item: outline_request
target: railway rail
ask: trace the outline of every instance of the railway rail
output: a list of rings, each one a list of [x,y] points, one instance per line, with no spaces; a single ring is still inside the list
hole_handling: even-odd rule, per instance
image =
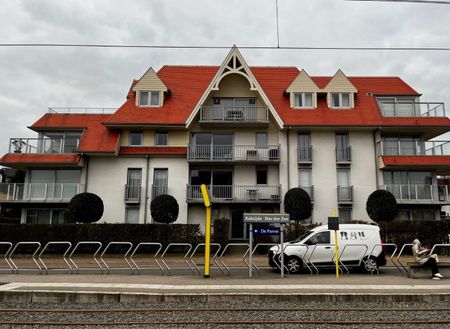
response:
[[[441,325],[445,327],[450,324],[450,307],[326,307],[303,307],[273,308],[232,307],[228,308],[218,307],[179,307],[172,308],[134,307],[132,308],[66,308],[0,308],[0,325],[17,326],[69,327],[86,326],[96,327],[139,326],[193,326],[216,325],[230,326],[249,325],[272,325],[276,326],[285,325],[323,325],[327,326],[366,325],[378,326],[409,325]],[[408,318],[409,315],[426,314],[426,318]],[[15,319],[18,313],[26,313],[26,319]],[[371,319],[371,314],[378,314],[385,313],[381,318]],[[168,318],[154,318],[164,313],[170,313]],[[138,313],[140,317],[132,318],[126,317]],[[58,319],[58,315],[64,315],[65,319]],[[150,318],[142,318],[143,312]],[[343,313],[343,317],[339,319],[339,313]],[[350,318],[348,313],[355,313]],[[6,318],[7,313],[12,318]],[[228,318],[221,318],[226,314]],[[77,315],[84,318],[77,319]],[[93,317],[97,314],[99,318]],[[238,312],[239,316],[234,317]],[[173,316],[178,313],[178,317]]]

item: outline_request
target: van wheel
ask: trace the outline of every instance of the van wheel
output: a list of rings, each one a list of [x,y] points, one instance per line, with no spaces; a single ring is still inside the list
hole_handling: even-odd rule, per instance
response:
[[[361,269],[365,272],[369,274],[373,273],[378,271],[378,265],[375,258],[371,257],[369,258],[367,258],[363,259],[361,266]]]
[[[299,257],[291,256],[285,261],[285,265],[289,272],[290,273],[292,274],[299,273],[302,267],[302,262],[300,258]]]

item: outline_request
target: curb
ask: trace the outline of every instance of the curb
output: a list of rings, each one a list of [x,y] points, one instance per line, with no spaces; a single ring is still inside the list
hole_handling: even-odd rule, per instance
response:
[[[450,302],[450,293],[131,293],[127,292],[123,293],[108,292],[76,291],[51,291],[47,290],[25,291],[14,290],[16,291],[0,291],[0,303],[120,303],[128,303],[132,304],[149,303],[157,303],[200,302],[204,303],[270,301],[273,302],[297,302],[301,303],[314,302],[324,303],[343,302],[377,302],[384,303],[407,302],[421,303]]]

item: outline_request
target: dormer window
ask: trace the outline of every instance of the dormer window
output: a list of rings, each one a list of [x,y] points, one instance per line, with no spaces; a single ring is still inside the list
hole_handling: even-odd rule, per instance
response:
[[[349,93],[332,93],[331,96],[331,104],[332,108],[351,108],[350,102],[351,94]]]
[[[297,108],[313,108],[313,93],[294,93],[294,107]]]
[[[144,107],[159,107],[160,105],[160,92],[158,91],[140,91],[139,100],[139,106]]]

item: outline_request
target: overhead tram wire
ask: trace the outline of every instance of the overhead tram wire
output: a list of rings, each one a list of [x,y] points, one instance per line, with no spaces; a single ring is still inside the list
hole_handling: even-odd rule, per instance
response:
[[[132,45],[110,44],[81,44],[59,43],[0,43],[0,48],[24,47],[25,48],[29,47],[58,48],[125,48],[148,49],[193,49],[209,49],[213,50],[230,49],[230,46],[216,46],[182,45]],[[446,51],[444,52],[450,51],[450,47],[347,47],[303,46],[239,46],[238,49],[257,50],[325,50],[348,51]]]
[[[440,0],[441,1],[435,0],[345,0],[343,1],[360,2],[384,2],[403,3],[409,3],[428,4],[440,4],[449,5],[450,3],[450,1],[446,1]]]

